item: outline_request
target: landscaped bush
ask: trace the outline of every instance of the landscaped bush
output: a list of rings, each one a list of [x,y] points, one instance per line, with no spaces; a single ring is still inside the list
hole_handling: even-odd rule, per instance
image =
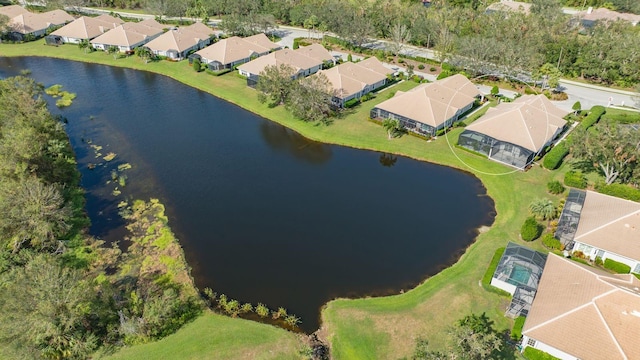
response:
[[[452,75],[452,73],[447,70],[444,70],[438,75],[437,80],[439,80],[443,79]]]
[[[547,183],[547,188],[549,193],[556,195],[563,193],[565,191],[565,187],[558,181],[557,180],[553,180],[553,181]]]
[[[194,71],[199,72],[201,71],[201,62],[199,58],[195,58],[194,60],[193,58],[192,66],[194,70]]]
[[[418,67],[418,69],[423,70],[425,68],[424,64],[419,64]]]
[[[438,68],[432,67],[431,66],[429,70],[432,72],[435,72],[437,69]]]
[[[585,129],[587,129],[599,121],[602,116],[606,113],[606,109],[602,106],[596,106],[592,107],[591,111],[588,116],[587,116],[581,121],[580,126]]]
[[[219,76],[228,73],[232,71],[232,69],[226,68],[227,69],[218,70],[214,70],[206,69],[206,73],[207,73],[214,76]]]
[[[541,233],[542,233],[543,227],[538,223],[534,217],[530,217],[526,219],[521,228],[521,236],[524,241],[532,241],[540,237]]]
[[[555,238],[553,234],[549,233],[545,234],[542,238],[542,243],[548,248],[552,250],[561,250],[562,246],[561,242],[557,239]]]
[[[483,277],[482,282],[483,285],[490,285],[493,275],[505,250],[505,247],[497,248],[486,271]]]
[[[511,332],[511,338],[515,341],[517,341],[521,339],[522,335],[522,331],[526,318],[527,317],[522,316],[520,316],[515,319],[514,325]]]
[[[523,353],[526,359],[531,360],[561,360],[547,353],[532,347],[526,347]]]
[[[619,274],[626,274],[630,273],[631,269],[631,267],[623,263],[610,259],[605,259],[604,262],[604,268],[607,269],[611,270]]]
[[[640,190],[624,184],[613,184],[607,185],[602,182],[597,184],[596,184],[595,188],[598,192],[609,195],[630,200],[635,201],[640,201]]]
[[[565,156],[569,154],[569,149],[565,142],[560,142],[549,151],[545,156],[543,162],[543,166],[548,169],[553,170],[558,168],[562,162]]]
[[[344,103],[344,107],[347,108],[351,108],[359,104],[361,100],[353,98],[355,99],[353,99],[349,100]]]
[[[628,124],[639,123],[640,121],[640,114],[634,113],[619,113],[615,114],[607,113],[601,117],[604,119],[615,122],[621,124]]]
[[[573,187],[581,189],[585,189],[587,185],[587,181],[585,176],[584,176],[582,172],[578,171],[570,171],[565,174],[564,180],[564,184],[567,186]]]

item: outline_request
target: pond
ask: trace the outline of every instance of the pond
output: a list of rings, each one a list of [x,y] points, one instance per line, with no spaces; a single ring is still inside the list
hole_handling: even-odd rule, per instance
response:
[[[199,288],[210,287],[242,302],[263,303],[272,308],[283,307],[302,318],[302,329],[308,332],[318,329],[320,307],[332,298],[390,294],[409,289],[457,260],[466,247],[472,243],[479,227],[493,223],[494,206],[478,178],[454,169],[390,155],[312,142],[292,131],[203,92],[190,88],[167,77],[140,71],[45,58],[0,58],[0,77],[17,75],[24,69],[29,69],[33,78],[47,86],[62,84],[64,90],[78,94],[70,108],[51,110],[68,118],[67,130],[78,158],[93,234],[110,241],[121,239],[125,232],[117,213],[117,204],[124,199],[156,197],[166,205],[170,223],[181,242]],[[124,187],[110,182],[112,169],[123,163],[131,164]],[[117,155],[110,163],[101,159],[111,151]],[[382,127],[379,136],[387,137]],[[117,186],[121,195],[113,195]]]

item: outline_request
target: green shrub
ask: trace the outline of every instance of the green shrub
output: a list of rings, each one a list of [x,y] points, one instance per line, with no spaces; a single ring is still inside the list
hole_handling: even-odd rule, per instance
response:
[[[526,219],[521,228],[521,236],[524,241],[532,241],[540,237],[543,229],[541,225],[538,223],[534,217],[530,217]]]
[[[543,162],[543,166],[548,169],[553,170],[558,168],[562,162],[565,156],[569,154],[569,149],[565,142],[560,142],[549,151],[545,156]]]
[[[438,70],[434,67],[430,67],[430,71],[432,72],[436,72],[434,71]]]
[[[347,61],[349,62],[353,62],[353,58],[351,53],[349,53],[347,57]]]
[[[560,360],[560,359],[540,350],[530,347],[526,347],[523,352],[524,357],[529,360]]]
[[[639,123],[640,121],[640,114],[634,113],[621,113],[613,114],[607,113],[601,118],[621,124],[630,124]]]
[[[195,58],[192,63],[192,68],[193,66],[194,71],[199,72],[202,70],[201,63],[200,59],[199,58]]]
[[[424,64],[419,64],[418,67],[418,69],[423,70],[425,68]]]
[[[547,188],[549,193],[556,195],[563,193],[565,191],[565,187],[559,181],[555,180],[552,181],[547,183]]]
[[[206,72],[207,73],[214,76],[220,76],[224,74],[228,73],[232,71],[232,69],[228,68],[224,68],[226,69],[218,70],[213,70],[207,69],[205,70]]]
[[[349,100],[345,102],[343,106],[346,108],[351,108],[359,104],[360,102],[360,100],[355,98],[350,100]]]
[[[452,75],[449,71],[445,70],[444,70],[437,76],[437,80],[440,80],[448,77]]]
[[[493,275],[505,250],[505,247],[497,248],[486,271],[483,277],[482,282],[483,285],[490,285]]]
[[[298,38],[295,38],[293,41],[293,47],[292,45],[293,50],[299,49],[299,42]]]
[[[585,189],[587,185],[587,181],[585,176],[584,176],[582,172],[578,171],[570,171],[565,174],[564,180],[564,184],[568,186],[577,188],[581,189]]]
[[[594,106],[591,110],[588,116],[587,116],[581,121],[580,125],[583,129],[587,129],[599,121],[602,116],[606,113],[606,109],[602,106]]]
[[[636,202],[640,201],[640,190],[624,184],[613,184],[607,185],[604,183],[597,183],[595,187],[596,191],[605,194],[629,200],[636,201]]]
[[[604,268],[611,270],[619,274],[626,274],[630,273],[631,269],[631,267],[623,263],[621,263],[611,259],[605,259],[604,262]]]
[[[604,266],[604,264],[602,258],[598,256],[598,257],[595,258],[594,263],[599,266]]]
[[[542,238],[542,242],[548,249],[555,250],[561,250],[562,246],[561,242],[557,239],[555,238],[553,234],[549,233],[545,234]]]
[[[522,331],[526,318],[527,317],[521,316],[520,316],[515,319],[514,325],[511,332],[511,338],[516,341],[520,340],[522,336]]]

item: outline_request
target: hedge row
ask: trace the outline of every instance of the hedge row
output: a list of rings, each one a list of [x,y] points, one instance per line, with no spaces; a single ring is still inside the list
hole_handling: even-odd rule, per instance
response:
[[[587,185],[587,180],[583,173],[579,171],[570,171],[565,174],[564,181],[565,185],[581,189],[585,189]]]
[[[603,183],[598,183],[595,187],[596,191],[605,194],[638,202],[640,202],[640,190],[624,184],[613,184],[607,185]]]
[[[511,333],[511,338],[516,341],[520,340],[522,336],[522,331],[526,318],[527,317],[522,316],[518,316],[515,320]]]
[[[557,169],[560,165],[565,156],[569,154],[569,148],[565,141],[563,141],[554,146],[545,156],[543,162],[543,166],[548,169],[553,170]]]
[[[588,116],[583,119],[580,124],[581,127],[586,130],[592,126],[599,121],[602,116],[606,113],[606,111],[605,107],[601,106],[595,106],[593,107],[592,107],[591,111]]]
[[[490,285],[494,273],[505,250],[505,247],[497,248],[488,267],[483,277],[482,282],[483,285]]]
[[[604,268],[611,270],[619,274],[626,274],[630,273],[631,269],[631,267],[623,263],[621,263],[611,259],[605,259],[604,264]]]

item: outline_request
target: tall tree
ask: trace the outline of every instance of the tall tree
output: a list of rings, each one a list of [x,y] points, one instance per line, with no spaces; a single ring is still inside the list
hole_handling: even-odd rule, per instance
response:
[[[398,57],[405,44],[411,41],[412,35],[411,31],[405,24],[396,23],[391,30],[391,44],[390,42],[391,51],[395,54],[396,58]]]
[[[616,181],[627,183],[633,180],[633,175],[639,165],[640,151],[640,132],[630,127],[611,122],[603,124],[592,131],[587,131],[578,126],[573,136],[571,150],[573,156],[583,159],[585,163],[591,166],[598,171],[604,176],[606,184],[611,184]]]
[[[296,72],[294,68],[287,64],[282,64],[278,65],[269,65],[260,73],[258,82],[256,88],[259,92],[259,100],[264,103],[268,101],[271,106],[281,105],[285,103],[294,87],[295,82],[294,77]]]
[[[312,122],[319,121],[327,124],[332,113],[331,103],[332,95],[331,87],[328,78],[323,74],[319,73],[298,81],[288,97],[286,107],[291,111],[293,115],[302,120]]]

